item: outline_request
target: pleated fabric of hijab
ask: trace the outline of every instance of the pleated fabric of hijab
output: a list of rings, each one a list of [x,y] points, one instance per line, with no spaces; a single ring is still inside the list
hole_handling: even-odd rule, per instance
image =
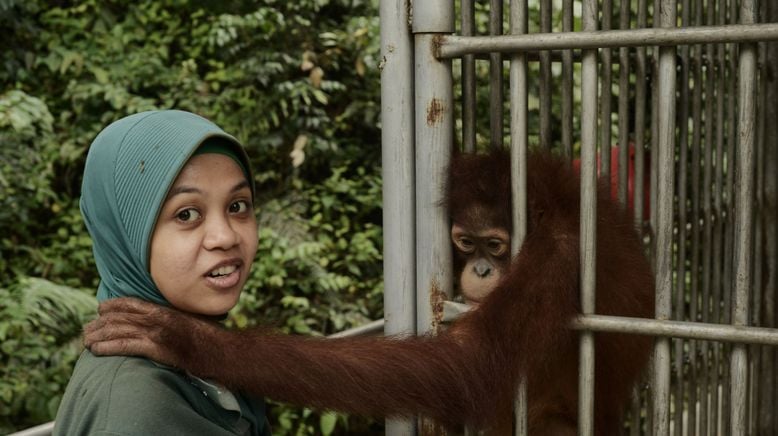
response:
[[[101,131],[90,146],[85,166],[80,204],[81,212],[93,241],[93,251],[101,281],[97,293],[98,301],[119,297],[134,297],[160,304],[168,304],[154,283],[149,271],[149,256],[151,239],[158,214],[170,188],[189,158],[205,143],[236,159],[246,174],[253,192],[253,184],[247,155],[237,140],[203,117],[180,110],[163,110],[138,113],[118,120]]]

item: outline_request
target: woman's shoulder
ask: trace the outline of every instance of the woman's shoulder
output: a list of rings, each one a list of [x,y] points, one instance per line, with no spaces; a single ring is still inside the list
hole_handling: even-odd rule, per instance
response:
[[[80,434],[134,436],[153,434],[224,435],[242,434],[246,427],[241,425],[240,413],[217,406],[205,391],[194,382],[192,378],[173,368],[163,366],[145,358],[114,356],[96,356],[86,350],[79,359],[57,415],[54,435]],[[266,422],[263,415],[256,418],[262,422],[255,423],[255,427],[267,432]]]
[[[69,384],[77,386],[86,391],[81,394],[90,393],[114,400],[117,394],[136,395],[143,395],[147,402],[158,396],[162,396],[166,393],[165,389],[159,390],[166,385],[187,385],[186,379],[179,373],[173,369],[159,365],[146,358],[129,356],[97,356],[85,349],[78,361]]]
[[[63,431],[54,433],[62,434],[102,432],[130,435],[155,433],[162,434],[165,429],[192,419],[198,420],[199,416],[194,411],[191,399],[194,395],[187,378],[173,369],[161,366],[145,358],[117,356],[96,356],[86,350],[79,359],[57,415],[56,426]]]

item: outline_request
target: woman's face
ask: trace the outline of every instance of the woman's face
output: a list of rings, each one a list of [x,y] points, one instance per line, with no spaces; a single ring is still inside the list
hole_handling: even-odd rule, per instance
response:
[[[238,164],[229,157],[219,154],[208,153],[192,157],[177,177],[162,207],[151,239],[150,268],[151,276],[164,297],[176,308],[193,313],[208,315],[223,315],[236,304],[249,272],[257,247],[257,232],[250,187]]]

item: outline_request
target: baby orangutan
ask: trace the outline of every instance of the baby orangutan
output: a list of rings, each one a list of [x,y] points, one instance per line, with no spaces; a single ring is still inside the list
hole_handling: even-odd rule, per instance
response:
[[[111,300],[100,305],[100,318],[86,327],[85,342],[95,354],[140,354],[240,390],[299,405],[371,416],[407,416],[421,413],[451,427],[462,425],[501,431],[510,429],[512,400],[521,377],[527,379],[529,402],[529,430],[531,435],[575,435],[577,419],[578,333],[569,329],[570,321],[580,313],[579,218],[579,175],[563,160],[541,153],[530,154],[528,165],[528,232],[518,255],[510,261],[508,236],[511,230],[509,157],[504,150],[484,155],[455,155],[450,170],[446,198],[452,220],[452,234],[459,280],[465,299],[479,304],[438,336],[325,339],[284,335],[262,330],[229,331],[207,321],[167,308],[130,299]],[[598,314],[653,318],[653,277],[628,214],[610,199],[608,186],[601,184],[598,193],[596,296]],[[624,405],[649,356],[652,341],[648,337],[603,333],[596,335],[595,434],[617,434]]]

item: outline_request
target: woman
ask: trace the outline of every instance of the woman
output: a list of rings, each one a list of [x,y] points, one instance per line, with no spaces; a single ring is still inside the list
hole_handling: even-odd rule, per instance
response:
[[[237,302],[248,275],[257,247],[257,230],[252,204],[254,193],[248,158],[239,143],[208,120],[188,112],[168,110],[145,112],[126,117],[106,127],[92,143],[87,159],[82,187],[81,210],[93,242],[93,250],[101,280],[97,296],[99,301],[117,297],[131,296],[217,320],[222,318]],[[86,350],[79,359],[58,411],[54,434],[71,435],[91,434],[132,435],[170,434],[203,435],[270,435],[262,401],[250,399],[216,384],[139,357],[96,357]]]

